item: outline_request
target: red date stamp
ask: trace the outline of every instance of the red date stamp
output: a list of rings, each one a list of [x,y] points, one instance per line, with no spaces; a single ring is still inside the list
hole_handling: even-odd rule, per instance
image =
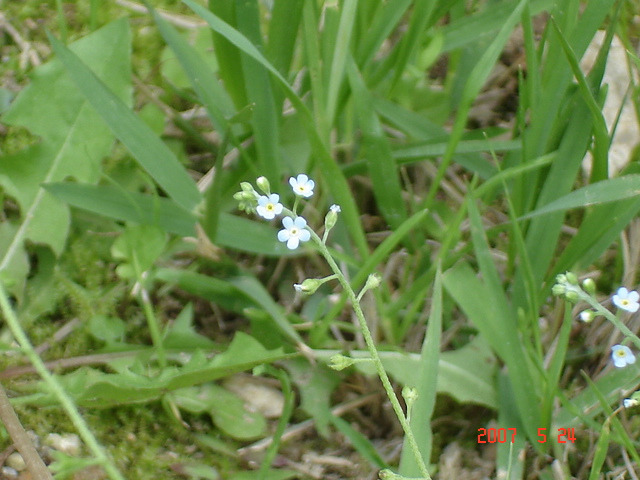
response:
[[[516,428],[478,428],[477,443],[514,443],[515,441],[517,430]],[[576,439],[574,428],[558,428],[556,438],[557,443],[574,443]],[[538,428],[538,443],[544,443],[548,441],[547,428]]]

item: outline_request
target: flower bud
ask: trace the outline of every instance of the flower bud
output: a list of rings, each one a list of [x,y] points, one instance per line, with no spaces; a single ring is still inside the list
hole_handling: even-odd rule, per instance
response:
[[[552,288],[552,291],[553,295],[557,296],[561,296],[565,294],[566,292],[566,288],[564,285],[557,283],[559,284],[555,284]]]
[[[596,313],[590,310],[586,310],[582,312],[581,312],[579,316],[580,320],[586,323],[590,323],[594,318]]]
[[[270,184],[267,178],[263,176],[261,176],[256,179],[256,183],[259,189],[266,195],[270,195]]]
[[[623,400],[623,405],[626,409],[634,407],[640,404],[640,403],[637,399],[631,398],[627,398]]]
[[[319,287],[325,282],[318,279],[313,279],[306,279],[300,284],[294,284],[294,289],[298,292],[306,295],[310,295],[316,292]]]
[[[417,400],[418,396],[417,390],[414,388],[405,386],[402,390],[402,395],[407,405],[407,408],[409,412],[412,406],[415,402]]]
[[[567,300],[573,303],[576,303],[580,298],[578,293],[573,290],[568,290],[570,291],[567,291],[565,296]]]
[[[330,207],[329,211],[325,217],[325,232],[328,233],[335,225],[337,221],[338,215],[341,210],[340,206],[335,204]]]
[[[337,354],[330,357],[329,367],[335,370],[340,371],[347,368],[351,366],[355,363],[354,359],[345,356],[341,354]]]
[[[567,283],[567,276],[564,274],[558,274],[556,277],[556,281],[558,284],[562,284]]]
[[[585,279],[582,285],[584,290],[590,295],[595,295],[596,291],[596,285],[593,279],[592,278],[589,278]]]
[[[380,274],[376,273],[371,273],[368,277],[364,288],[367,290],[376,288],[380,285],[382,280]]]
[[[574,273],[570,272],[566,272],[566,277],[568,282],[573,285],[577,285],[579,284],[577,276]]]
[[[248,182],[241,182],[240,185],[243,192],[246,192],[251,193],[257,195],[257,193],[252,185]]]

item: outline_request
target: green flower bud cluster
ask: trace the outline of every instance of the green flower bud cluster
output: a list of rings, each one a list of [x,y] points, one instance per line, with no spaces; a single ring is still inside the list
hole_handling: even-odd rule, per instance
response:
[[[581,299],[581,294],[586,294],[593,295],[595,292],[595,284],[592,279],[588,279],[583,282],[584,291],[580,286],[578,278],[574,273],[570,272],[565,272],[567,273],[556,275],[556,283],[552,288],[553,295],[558,296],[563,296],[570,302],[575,303]]]
[[[256,208],[258,204],[258,199],[260,195],[255,190],[253,186],[248,182],[241,182],[241,191],[237,192],[233,195],[233,198],[238,201],[238,208],[242,211],[244,211],[249,214],[252,214],[256,212]]]

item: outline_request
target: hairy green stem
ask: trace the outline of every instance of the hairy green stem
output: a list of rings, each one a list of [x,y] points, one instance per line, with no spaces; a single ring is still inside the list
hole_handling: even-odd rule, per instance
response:
[[[418,446],[408,421],[404,413],[380,358],[371,333],[360,305],[359,299],[337,264],[331,255],[325,244],[317,234],[310,229],[308,229],[320,252],[327,262],[345,291],[355,313],[372,362],[377,372],[394,411],[399,421],[415,457],[422,476],[427,480],[431,478]]]
[[[124,478],[109,458],[88,427],[73,401],[53,375],[47,369],[42,360],[35,351],[31,343],[21,325],[10,303],[4,284],[0,281],[0,308],[4,314],[5,320],[14,337],[37,372],[57,399],[71,420],[83,440],[97,461],[101,465],[112,480],[124,480]]]
[[[158,362],[163,369],[167,364],[166,358],[166,354],[162,340],[162,337],[157,319],[154,312],[147,290],[143,287],[142,287],[139,294],[139,299],[142,305],[147,322],[152,341],[156,350],[158,357]]]

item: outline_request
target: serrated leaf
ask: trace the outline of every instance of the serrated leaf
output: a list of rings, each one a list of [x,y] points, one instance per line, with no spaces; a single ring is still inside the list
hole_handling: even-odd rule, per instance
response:
[[[12,236],[3,239],[6,248],[0,249],[0,270],[2,277],[14,283],[13,293],[20,296],[19,287],[23,282],[25,273],[18,258],[25,255],[24,241],[47,245],[58,255],[63,249],[69,229],[69,212],[65,205],[41,188],[42,183],[61,181],[69,177],[89,184],[98,181],[100,162],[109,152],[114,139],[97,114],[75,87],[58,61],[54,60],[36,69],[32,76],[31,84],[20,93],[1,119],[6,124],[24,127],[40,138],[40,143],[17,153],[0,158],[0,184],[9,196],[13,197],[20,208],[20,220],[14,223]],[[129,70],[130,66],[130,33],[126,20],[122,19],[112,23],[69,46],[122,101],[130,103],[131,91]]]

